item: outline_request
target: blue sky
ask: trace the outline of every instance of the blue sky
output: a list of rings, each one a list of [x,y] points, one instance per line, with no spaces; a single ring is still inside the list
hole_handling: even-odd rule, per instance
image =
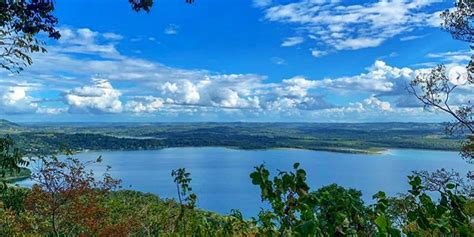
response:
[[[196,0],[195,4],[189,5],[179,0],[158,0],[149,14],[132,12],[127,0],[69,0],[57,2],[56,14],[59,19],[62,38],[58,41],[47,40],[48,53],[34,55],[34,65],[17,75],[0,72],[0,117],[20,122],[53,121],[126,121],[131,122],[188,121],[369,122],[404,121],[444,121],[449,117],[436,113],[428,113],[406,92],[405,85],[419,73],[439,63],[445,63],[449,69],[466,63],[470,56],[467,44],[454,40],[439,28],[439,11],[452,6],[452,1],[418,0],[398,0],[390,1],[260,0],[224,1]],[[460,88],[452,104],[462,104],[472,97],[473,88]]]

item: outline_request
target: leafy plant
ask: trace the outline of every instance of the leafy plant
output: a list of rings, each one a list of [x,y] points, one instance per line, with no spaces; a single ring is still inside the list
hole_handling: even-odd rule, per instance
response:
[[[110,234],[117,226],[111,226],[107,221],[108,214],[107,209],[102,206],[103,199],[105,194],[117,187],[120,181],[112,178],[107,171],[105,172],[102,179],[98,180],[92,171],[85,168],[92,163],[101,162],[100,156],[96,161],[82,162],[68,154],[66,158],[61,159],[54,155],[47,157],[39,157],[39,167],[37,171],[33,173],[32,178],[35,182],[30,192],[25,201],[25,209],[43,221],[48,220],[45,231],[56,236],[67,235],[71,232],[77,234],[95,235],[107,232]]]

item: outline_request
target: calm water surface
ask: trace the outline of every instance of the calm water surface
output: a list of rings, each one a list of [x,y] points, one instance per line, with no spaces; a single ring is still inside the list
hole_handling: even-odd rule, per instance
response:
[[[121,179],[123,188],[155,193],[161,197],[176,198],[176,190],[170,175],[172,169],[183,167],[192,173],[192,186],[198,197],[198,207],[226,214],[233,208],[240,209],[247,217],[256,215],[263,205],[260,200],[258,187],[252,185],[249,176],[255,167],[263,163],[275,174],[280,170],[290,170],[294,162],[300,162],[302,167],[307,171],[308,181],[313,189],[332,183],[336,183],[345,187],[355,188],[363,191],[365,202],[371,202],[371,196],[381,189],[391,195],[408,190],[407,177],[413,170],[434,170],[442,168],[453,169],[462,173],[467,173],[469,167],[459,156],[457,152],[453,152],[418,150],[390,150],[378,155],[350,154],[301,150],[267,150],[247,151],[222,148],[171,148],[161,150],[143,151],[85,152],[76,156],[81,159],[89,159],[103,155],[103,164],[92,167],[98,173],[104,170],[106,165],[110,165],[112,169],[111,173],[116,178]],[[20,182],[24,185],[32,185],[30,180]]]

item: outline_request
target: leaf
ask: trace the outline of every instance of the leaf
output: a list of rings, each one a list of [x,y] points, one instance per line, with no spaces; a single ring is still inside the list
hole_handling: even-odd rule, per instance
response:
[[[454,189],[456,186],[453,184],[452,183],[448,183],[446,186],[447,189]]]
[[[375,221],[375,223],[379,229],[379,231],[384,232],[384,233],[388,231],[387,230],[390,224],[389,223],[388,219],[384,216],[378,216]]]
[[[316,232],[316,228],[317,226],[315,221],[313,220],[311,220],[304,222],[295,228],[298,230],[297,231],[302,235],[300,236],[311,236],[315,234]]]

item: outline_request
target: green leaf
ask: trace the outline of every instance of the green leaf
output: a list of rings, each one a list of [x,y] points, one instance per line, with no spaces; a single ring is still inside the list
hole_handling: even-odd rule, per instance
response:
[[[387,232],[387,230],[390,224],[388,219],[384,216],[378,216],[375,221],[375,223],[379,229],[379,231],[383,232]]]
[[[446,186],[447,189],[454,189],[455,187],[455,185],[451,183],[448,183]]]

